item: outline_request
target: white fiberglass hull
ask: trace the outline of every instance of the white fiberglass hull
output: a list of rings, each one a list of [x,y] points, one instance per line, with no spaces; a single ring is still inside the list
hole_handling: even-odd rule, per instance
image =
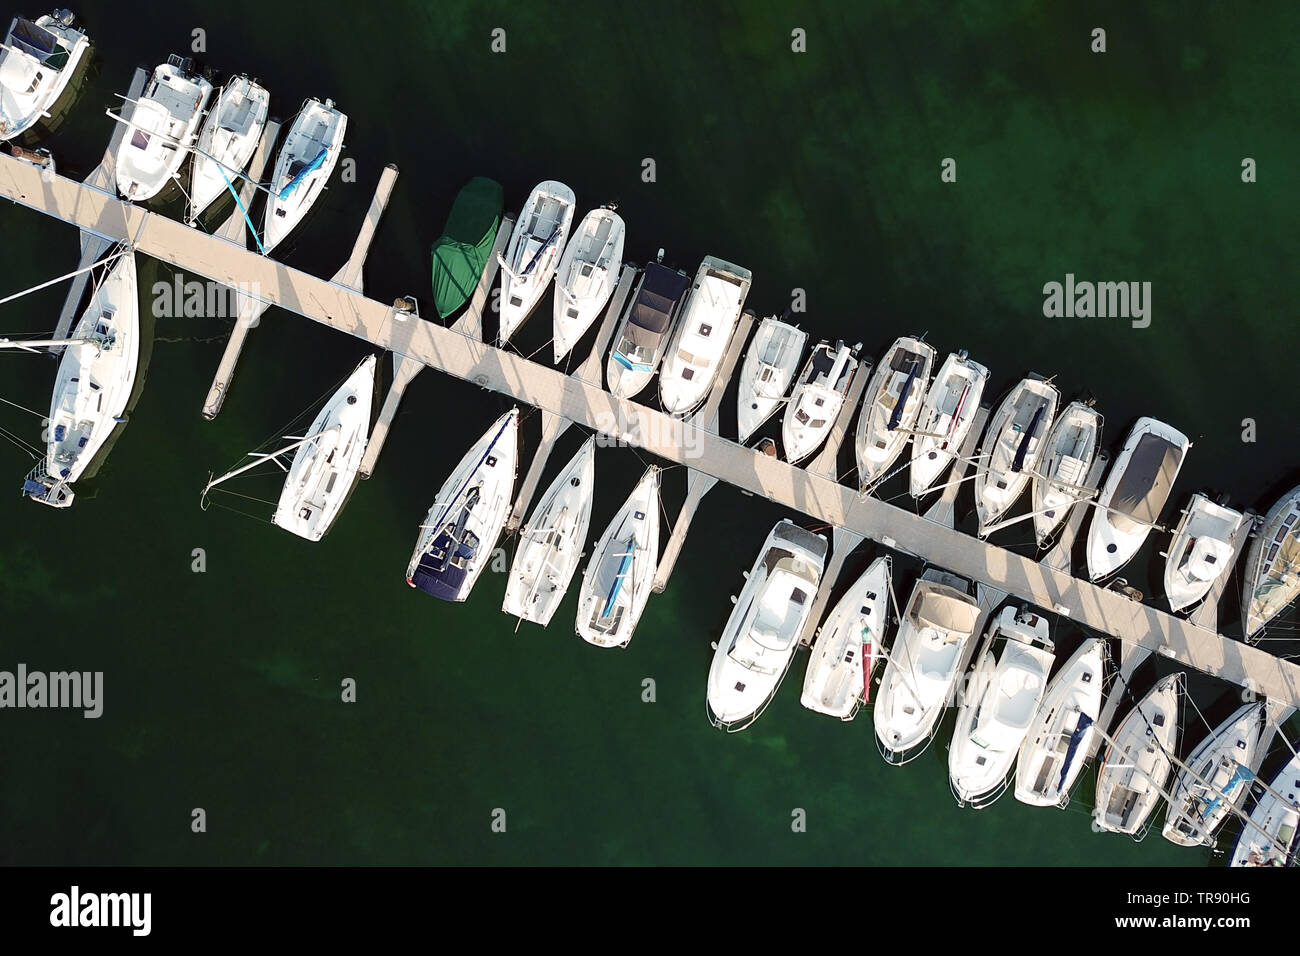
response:
[[[587,214],[566,247],[558,268],[554,297],[553,348],[555,362],[559,363],[581,339],[607,304],[617,284],[624,254],[625,224],[621,217],[608,208],[599,208]]]
[[[811,456],[825,441],[839,414],[858,363],[854,351],[842,343],[834,347],[823,341],[812,352],[786,407],[782,428],[782,442],[787,462],[796,464]]]
[[[1179,773],[1170,795],[1170,806],[1162,831],[1166,839],[1183,846],[1212,845],[1215,834],[1233,807],[1240,807],[1249,791],[1254,775],[1251,769],[1265,729],[1266,710],[1263,701],[1243,705],[1209,734],[1184,761],[1186,768]]]
[[[348,118],[328,100],[324,102],[309,97],[305,102],[291,126],[277,159],[271,183],[271,194],[266,204],[262,242],[267,253],[271,252],[298,226],[324,190],[342,151]]]
[[[651,466],[603,533],[594,548],[584,572],[575,625],[577,633],[589,643],[602,648],[627,647],[650,595],[659,554],[659,491],[660,469]]]
[[[139,100],[131,106],[129,120],[116,155],[115,173],[118,192],[129,201],[146,201],[157,195],[178,173],[198,137],[199,125],[212,92],[212,85],[204,78],[187,72],[176,64],[169,62],[157,67],[149,84]]]
[[[870,679],[875,666],[884,656],[883,642],[887,621],[890,587],[890,563],[883,556],[872,563],[837,604],[821,627],[811,651],[801,695],[801,705],[811,710],[844,720],[852,720],[861,703],[870,699]]]
[[[1039,548],[1045,548],[1075,506],[1091,494],[1085,490],[1087,478],[1099,451],[1103,417],[1084,403],[1072,402],[1060,414],[1047,435],[1042,465],[1032,481],[1032,496],[1035,531]]]
[[[1241,831],[1233,851],[1230,865],[1234,867],[1281,867],[1292,865],[1300,845],[1300,780],[1300,754],[1294,756],[1268,783],[1269,789],[1262,792]]]
[[[72,27],[70,18],[64,23],[42,15],[32,24],[53,49],[43,49],[28,45],[13,35],[15,30],[22,32],[30,29],[15,19],[6,41],[6,49],[0,51],[0,141],[13,140],[27,132],[53,111],[89,49],[91,43],[84,33]]]
[[[743,445],[773,415],[783,402],[797,373],[807,336],[806,332],[775,317],[766,317],[760,324],[745,355],[739,382],[737,398],[738,439]]]
[[[529,316],[556,272],[574,215],[576,197],[569,187],[557,181],[544,181],[534,188],[516,222],[504,255],[501,259],[501,278],[499,343],[505,344]]]
[[[935,355],[934,347],[913,337],[900,337],[891,347],[873,371],[859,416],[855,446],[860,488],[867,490],[884,478],[903,450],[915,427],[926,396]]]
[[[267,122],[269,109],[269,92],[246,76],[237,76],[222,89],[209,113],[199,136],[191,177],[189,219],[192,223],[220,196],[228,190],[227,182],[233,183],[251,160]]]
[[[925,398],[917,423],[913,444],[909,480],[910,493],[919,498],[931,489],[954,460],[969,432],[979,408],[984,388],[989,374],[987,368],[961,355],[951,353],[945,360]]]
[[[1164,575],[1165,594],[1172,610],[1178,612],[1196,605],[1206,596],[1212,586],[1231,568],[1235,553],[1233,540],[1245,518],[1242,513],[1215,503],[1197,492],[1186,510],[1167,554]]]
[[[659,377],[660,402],[665,412],[675,417],[687,418],[703,404],[713,386],[739,320],[752,278],[750,271],[712,256],[706,256],[697,272],[665,354]]]
[[[983,440],[980,465],[975,481],[975,495],[980,535],[985,536],[1004,517],[1021,495],[1039,464],[1046,448],[1045,438],[1059,402],[1059,392],[1055,387],[1032,375],[1018,383],[1002,402],[990,421]]]
[[[1259,529],[1253,536],[1245,558],[1242,609],[1242,622],[1245,638],[1253,640],[1260,630],[1291,604],[1300,592],[1300,574],[1295,573],[1300,561],[1300,486],[1288,492],[1267,513]]]
[[[1177,707],[1183,675],[1174,674],[1158,683],[1127,716],[1115,732],[1099,766],[1094,805],[1094,821],[1101,830],[1138,836],[1143,833],[1145,823],[1162,798],[1178,739],[1178,718]]]
[[[1041,707],[1020,750],[1017,761],[1015,796],[1021,802],[1036,806],[1063,806],[1087,761],[1096,737],[1096,724],[1102,708],[1105,658],[1105,641],[1099,638],[1085,641],[1048,685]]]

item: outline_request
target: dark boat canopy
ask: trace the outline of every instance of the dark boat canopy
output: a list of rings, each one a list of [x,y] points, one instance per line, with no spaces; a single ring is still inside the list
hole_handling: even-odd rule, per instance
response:
[[[653,344],[667,331],[674,311],[690,283],[689,277],[658,263],[648,263],[645,268],[643,279],[630,313],[627,334],[637,344]],[[649,333],[642,336],[638,332]]]
[[[1117,485],[1111,502],[1112,518],[1117,528],[1127,533],[1154,525],[1168,498],[1185,451],[1164,437],[1149,432],[1141,436]]]
[[[18,18],[13,25],[10,37],[11,44],[35,57],[53,68],[61,68],[67,60],[67,51],[60,46],[56,36],[30,20]]]
[[[504,205],[504,191],[499,183],[483,177],[474,177],[459,193],[454,203],[442,235],[432,248],[432,277],[435,305],[440,315],[445,319],[462,307],[477,287],[494,245]]]

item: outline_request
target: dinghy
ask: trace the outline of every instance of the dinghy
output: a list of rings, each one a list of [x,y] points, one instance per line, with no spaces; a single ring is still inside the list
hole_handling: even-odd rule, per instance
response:
[[[607,304],[617,284],[623,259],[626,226],[611,205],[590,211],[570,239],[559,264],[554,297],[554,330],[553,341],[554,361],[558,364],[580,340]]]
[[[13,20],[0,51],[0,141],[13,140],[32,129],[39,121],[51,114],[89,49],[90,42],[86,34],[74,27],[75,19],[70,11],[59,9],[34,21],[19,17]]]
[[[904,336],[896,340],[874,370],[866,389],[864,404],[858,421],[855,445],[860,488],[868,491],[884,478],[913,433],[925,399],[935,355],[934,347],[916,338]]]
[[[348,119],[329,98],[323,102],[308,97],[293,122],[277,158],[270,193],[265,209],[263,245],[268,255],[298,226],[323,192],[341,153]]]
[[[706,256],[697,272],[694,283],[682,308],[682,314],[668,346],[659,379],[659,393],[663,410],[674,417],[685,418],[701,407],[710,392],[739,320],[752,278],[750,271],[711,256]]]
[[[1094,808],[1095,825],[1102,830],[1130,835],[1139,840],[1145,835],[1145,823],[1162,798],[1178,741],[1178,702],[1184,674],[1178,673],[1161,680],[1127,716],[1112,736],[1106,735],[1108,745],[1098,771]]]
[[[432,280],[435,306],[440,317],[445,319],[455,313],[470,299],[480,282],[496,241],[504,205],[504,191],[499,183],[484,177],[474,177],[460,190],[454,202],[442,234],[432,248]]]
[[[1164,574],[1165,593],[1171,609],[1176,612],[1191,608],[1203,599],[1217,580],[1230,569],[1235,555],[1234,539],[1245,517],[1242,513],[1213,502],[1203,494],[1195,493],[1186,509],[1167,553]]]
[[[1294,865],[1300,845],[1297,835],[1300,830],[1300,756],[1293,748],[1291,760],[1269,781],[1267,789],[1257,782],[1254,787],[1259,793],[1257,801],[1241,831],[1233,851],[1230,865],[1234,867],[1282,867]]]
[[[883,643],[888,618],[891,569],[888,558],[880,557],[872,563],[837,604],[823,623],[811,651],[800,701],[808,709],[844,720],[852,720],[861,704],[870,701],[870,682],[876,663],[884,658]]]
[[[1255,640],[1263,628],[1294,601],[1300,592],[1300,485],[1287,493],[1270,510],[1255,532],[1246,556],[1242,611],[1244,635],[1249,640]]]
[[[200,133],[192,169],[187,221],[191,224],[244,172],[256,149],[267,123],[269,108],[269,92],[244,74],[229,81],[220,91]]]
[[[930,490],[950,465],[961,449],[977,413],[989,373],[986,367],[968,358],[967,353],[963,351],[947,356],[925,398],[918,419],[913,443],[909,485],[912,496],[920,497]]]
[[[115,174],[118,192],[129,201],[146,201],[157,195],[178,173],[198,137],[199,125],[212,92],[212,86],[205,78],[194,72],[191,60],[171,54],[167,62],[158,66],[142,95],[130,108],[129,118],[115,158]]]
[[[606,367],[606,379],[611,394],[624,399],[633,398],[646,387],[658,369],[683,296],[690,284],[690,279],[685,273],[662,266],[663,251],[659,250],[659,260],[645,265],[631,300],[625,308],[613,338],[614,343]]]
[[[981,451],[981,465],[975,478],[975,497],[981,538],[991,533],[1023,492],[1032,474],[1036,472],[1046,446],[1044,439],[1055,413],[1059,397],[1058,389],[1040,377],[1032,374],[1015,386],[994,413],[986,430]]]
[[[841,408],[858,364],[856,350],[839,341],[834,348],[825,340],[814,348],[786,407],[782,429],[782,440],[787,462],[795,465],[812,455],[825,440]]]
[[[1064,807],[1092,749],[1103,700],[1104,671],[1107,655],[1105,639],[1097,638],[1084,641],[1048,684],[1042,703],[1018,755],[1015,788],[1016,799],[1029,805]]]
[[[747,350],[740,375],[737,399],[738,440],[743,444],[773,415],[785,399],[796,374],[808,333],[771,315],[763,319]]]
[[[499,257],[501,275],[499,343],[504,345],[531,313],[556,271],[573,220],[576,200],[573,191],[563,183],[547,180],[534,187],[516,222],[504,255]]]
[[[1095,489],[1086,488],[1087,478],[1099,452],[1103,420],[1101,415],[1085,403],[1073,402],[1062,411],[1048,433],[1042,463],[1032,479],[1032,496],[1035,531],[1039,549],[1046,548],[1075,505],[1096,494]]]
[[[576,620],[576,631],[587,642],[599,647],[626,647],[631,639],[650,595],[659,554],[659,494],[660,468],[651,466],[596,543],[584,573]]]
[[[1266,708],[1264,702],[1252,702],[1240,707],[1202,741],[1187,758],[1170,795],[1169,809],[1163,828],[1163,835],[1172,842],[1184,846],[1213,845],[1215,834],[1233,808],[1240,808],[1254,779],[1253,767],[1266,725]]]

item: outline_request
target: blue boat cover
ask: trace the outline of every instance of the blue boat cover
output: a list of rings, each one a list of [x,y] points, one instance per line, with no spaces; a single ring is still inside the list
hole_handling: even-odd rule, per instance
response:
[[[1066,776],[1076,752],[1088,730],[1093,726],[1094,721],[1089,715],[1081,713],[1074,731],[1071,736],[1062,766],[1060,778],[1057,785],[1058,790],[1064,787]]]
[[[329,148],[322,148],[313,160],[301,168],[280,191],[278,198],[282,200],[287,199],[310,173],[320,168],[329,152]]]
[[[1243,782],[1254,779],[1255,775],[1250,769],[1238,763],[1237,769],[1219,794],[1216,794],[1214,798],[1207,803],[1200,815],[1202,820],[1206,820],[1222,801],[1224,795],[1231,797],[1236,788]]]
[[[1011,470],[1018,473],[1022,471],[1029,444],[1036,432],[1045,412],[1046,404],[1040,404],[1022,438],[1013,461]]]
[[[888,423],[888,430],[892,431],[898,428],[911,390],[915,382],[921,362],[913,362],[904,386],[896,403]]]
[[[636,541],[633,537],[628,544],[628,549],[622,558],[614,581],[607,596],[606,602],[600,616],[602,618],[608,618],[613,610],[633,560],[636,547]]]

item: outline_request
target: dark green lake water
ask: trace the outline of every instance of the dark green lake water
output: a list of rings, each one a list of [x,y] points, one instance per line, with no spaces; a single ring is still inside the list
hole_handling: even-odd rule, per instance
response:
[[[567,181],[584,209],[615,199],[628,225],[627,258],[643,262],[660,247],[688,271],[711,253],[753,269],[752,309],[781,313],[795,287],[807,290],[806,329],[881,353],[898,334],[925,332],[941,353],[962,347],[991,368],[994,399],[1029,369],[1056,375],[1064,394],[1095,393],[1113,444],[1140,413],[1171,421],[1195,440],[1173,501],[1203,487],[1230,492],[1236,505],[1266,506],[1295,477],[1296,413],[1286,397],[1300,340],[1292,285],[1300,195],[1295,6],[1100,5],[1087,12],[1050,3],[728,4],[605,5],[488,3],[312,4],[306,13],[238,0],[220,5],[112,3],[78,9],[96,41],[96,62],[74,111],[47,141],[65,170],[88,171],[99,160],[132,69],[186,50],[193,27],[207,30],[206,66],[259,76],[285,118],[308,96],[333,97],[350,118],[347,139],[358,182],[339,180],[282,254],[289,263],[328,276],[343,262],[383,164],[397,162],[403,173],[366,268],[367,291],[381,300],[410,293],[429,303],[428,253],[459,185],[478,173],[502,181],[512,210],[541,178]],[[374,477],[360,485],[326,541],[314,546],[269,526],[270,505],[225,499],[254,517],[198,505],[202,484],[314,406],[365,354],[361,342],[275,311],[252,334],[223,413],[209,424],[199,414],[228,326],[216,319],[159,319],[144,393],[100,475],[67,513],[37,507],[16,494],[29,461],[12,445],[0,446],[13,494],[0,496],[0,668],[103,670],[105,715],[7,710],[0,715],[0,860],[12,863],[523,863],[1214,864],[1211,853],[1091,833],[1086,786],[1069,811],[1033,810],[1007,797],[985,813],[958,810],[948,790],[943,742],[902,770],[877,757],[868,716],[845,726],[799,707],[802,654],[775,703],[748,733],[726,736],[708,727],[703,698],[711,648],[764,534],[785,510],[719,486],[706,500],[667,592],[653,598],[627,652],[598,652],[572,634],[576,586],[546,632],[501,616],[502,575],[484,574],[467,605],[449,606],[409,591],[401,577],[420,519],[452,466],[507,402],[427,371],[412,386]],[[78,237],[68,226],[16,207],[1,210],[0,285],[14,291],[75,268]],[[1152,282],[1152,323],[1042,317],[1043,285],[1065,277]],[[45,357],[0,356],[0,396],[43,411],[55,369]],[[602,450],[592,534],[603,528],[645,465],[633,450]],[[0,334],[51,329],[64,295],[59,287],[4,307]],[[1156,535],[1127,577],[1151,593],[1159,571]],[[4,405],[0,426],[37,441],[40,421]],[[1221,710],[1231,689],[1194,678],[1193,699]],[[544,344],[549,320],[539,309],[520,342],[525,352]],[[561,439],[546,480],[583,439],[575,429]],[[664,478],[670,514],[685,490],[679,468]],[[164,266],[141,259],[141,284],[171,278]],[[274,499],[275,479],[244,483],[244,493]],[[1108,53],[1089,52],[1095,26],[1107,29]],[[957,183],[940,182],[942,158],[957,159]],[[358,682],[357,704],[339,702],[345,677]],[[208,833],[191,833],[192,808],[207,811]],[[1258,162],[1258,183],[1241,182],[1242,158]],[[792,29],[807,30],[807,53],[790,52]],[[507,53],[490,52],[490,32],[506,29]],[[507,811],[507,833],[490,831],[493,808]],[[807,811],[807,833],[791,832],[793,809]],[[656,160],[657,183],[640,181],[645,157]],[[1242,419],[1256,420],[1258,441],[1242,442]],[[657,681],[657,702],[640,700],[645,677]],[[207,573],[190,571],[194,548],[205,550]],[[848,564],[855,574],[875,552],[869,545]],[[528,416],[526,464],[540,430]]]

